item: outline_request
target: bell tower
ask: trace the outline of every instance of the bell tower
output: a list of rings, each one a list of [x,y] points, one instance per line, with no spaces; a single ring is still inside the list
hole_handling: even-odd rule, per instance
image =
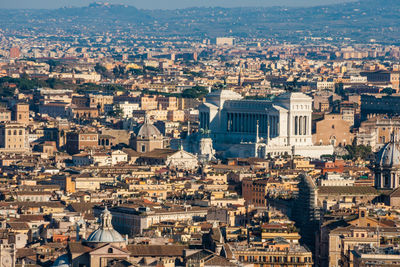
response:
[[[112,216],[110,212],[106,206],[102,214],[101,215],[101,229],[113,229],[112,222]]]
[[[28,124],[29,122],[29,105],[25,103],[18,103],[13,106],[12,114],[13,116],[13,120],[19,123],[24,124]]]

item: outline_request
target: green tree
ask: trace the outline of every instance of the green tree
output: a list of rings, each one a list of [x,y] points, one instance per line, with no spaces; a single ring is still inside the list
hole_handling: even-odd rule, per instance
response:
[[[395,90],[389,87],[385,88],[380,92],[385,94],[392,95],[395,91]]]
[[[53,88],[62,87],[66,84],[64,82],[58,79],[52,78],[46,80],[47,86],[48,87]]]
[[[340,109],[341,101],[339,100],[335,100],[334,102],[333,100],[332,107],[332,112],[337,113],[341,112],[340,111]]]
[[[94,92],[95,91],[97,92],[102,90],[103,88],[99,85],[92,83],[83,83],[85,84],[81,84],[77,90],[78,93],[82,94],[90,92]]]
[[[187,98],[201,98],[208,94],[208,90],[204,87],[200,86],[194,86],[193,88],[187,89],[182,92],[182,97]]]
[[[119,105],[116,105],[113,110],[109,112],[109,115],[115,117],[119,118],[122,117],[123,113],[123,112]]]
[[[160,72],[160,69],[155,67],[149,66],[145,66],[144,69],[149,71],[156,72]]]
[[[96,63],[95,68],[94,66],[95,71],[99,74],[102,74],[106,72],[107,70],[104,66],[99,63]]]
[[[113,69],[113,73],[115,77],[116,78],[120,78],[124,75],[124,71],[122,67],[123,66],[115,66]]]
[[[335,86],[335,93],[341,96],[344,96],[345,95],[345,91],[343,87],[343,83],[336,83]]]
[[[267,67],[265,63],[262,63],[260,66],[260,70],[263,71],[263,72],[265,75],[267,71]]]
[[[50,66],[49,71],[49,72],[53,72],[56,67],[62,64],[58,61],[56,61],[52,59],[48,60],[46,63]]]
[[[214,84],[212,88],[212,90],[222,90],[220,89],[224,88],[224,84],[218,82]]]
[[[12,88],[5,86],[0,85],[0,97],[11,97],[13,96],[15,92],[15,88]]]
[[[133,68],[129,70],[133,75],[142,75],[146,72],[142,69],[133,69]]]
[[[366,160],[370,158],[373,154],[372,150],[370,146],[358,145],[357,146],[357,142],[356,138],[354,138],[352,144],[345,147],[349,154],[347,157],[349,159],[355,160],[359,158]]]
[[[95,68],[94,66],[94,70],[104,78],[112,78],[112,73],[105,68],[104,66],[99,63],[96,63]]]
[[[123,86],[115,84],[110,84],[106,86],[105,89],[106,92],[112,92],[112,93],[116,91],[126,91],[126,90]]]

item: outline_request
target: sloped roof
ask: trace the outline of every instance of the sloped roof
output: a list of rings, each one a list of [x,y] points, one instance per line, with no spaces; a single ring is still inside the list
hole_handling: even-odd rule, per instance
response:
[[[363,186],[322,186],[318,187],[318,193],[321,194],[325,194],[344,195],[378,195],[378,191],[373,187]]]
[[[169,156],[170,156],[178,152],[178,150],[168,149],[155,149],[155,150],[145,153],[143,153],[140,157],[146,158],[150,158],[165,159]]]
[[[13,206],[17,206],[21,208],[40,207],[46,207],[61,208],[65,206],[60,202],[58,201],[38,202],[32,202],[22,201],[20,202],[9,202],[8,205]]]
[[[16,253],[17,258],[21,258],[29,256],[36,256],[37,253],[36,253],[34,249],[30,248],[19,248]]]
[[[234,256],[229,244],[225,244],[227,243],[223,244],[223,250],[225,255],[224,256],[228,259],[234,259]]]
[[[123,148],[122,151],[126,153],[126,155],[127,153],[129,157],[140,157],[141,155],[142,154],[130,148]]]
[[[201,260],[210,256],[211,255],[213,255],[213,252],[205,249],[204,249],[202,250],[201,250],[190,255],[185,258],[188,260]]]
[[[237,266],[236,264],[232,263],[228,260],[227,259],[217,255],[214,255],[212,256],[204,262],[204,266]]]
[[[392,198],[393,197],[400,197],[400,187],[399,187],[395,189],[390,193],[390,197]]]
[[[83,245],[79,242],[71,242],[68,244],[69,250],[72,253],[76,253],[81,254],[92,251],[92,248]]]
[[[45,221],[45,219],[43,215],[35,214],[30,214],[26,215],[20,215],[20,216],[16,221],[24,222],[39,221]]]
[[[14,230],[29,230],[29,227],[27,223],[23,222],[9,222],[7,223],[10,228]]]
[[[94,203],[78,202],[76,203],[71,203],[68,205],[68,209],[72,211],[81,213],[85,213],[90,210],[92,210],[94,206],[99,204],[101,203]]]
[[[204,261],[204,266],[237,266],[236,264],[232,263],[227,259],[221,256],[217,255],[211,251],[203,249],[187,257],[186,256],[186,260],[199,261]]]
[[[169,256],[174,257],[172,256],[182,257],[184,253],[183,253],[186,248],[187,250],[187,246],[179,245],[129,245],[128,244],[127,249],[133,257],[134,256]]]

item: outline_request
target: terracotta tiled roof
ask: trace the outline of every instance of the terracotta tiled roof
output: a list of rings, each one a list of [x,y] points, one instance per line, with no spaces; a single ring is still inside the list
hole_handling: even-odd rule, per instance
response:
[[[222,257],[217,255],[214,255],[212,256],[204,262],[204,266],[237,266],[236,264],[232,263],[225,258]]]
[[[94,206],[99,204],[101,203],[91,203],[79,202],[77,203],[73,203],[69,204],[68,208],[70,211],[82,213],[87,213],[87,212],[92,210]]]
[[[24,222],[39,221],[43,221],[45,220],[43,215],[20,215],[20,217],[15,221],[20,222]]]
[[[61,208],[65,206],[60,202],[58,201],[50,201],[48,202],[14,202],[11,204],[16,205],[17,205],[22,208],[37,207],[46,207]]]
[[[27,196],[32,195],[49,195],[53,194],[50,192],[42,191],[43,192],[38,191],[19,191],[15,193],[18,195],[29,195]]]
[[[134,256],[161,256],[182,257],[184,250],[188,248],[187,247],[182,245],[128,245],[127,248],[131,255]]]
[[[83,245],[79,242],[71,242],[68,244],[69,250],[70,252],[76,254],[83,254],[92,250],[91,248]]]
[[[354,187],[356,186],[321,186],[319,187],[318,188],[318,193],[321,194],[330,194],[347,195],[351,195],[355,194],[360,195],[378,195],[378,191],[373,187],[361,186]]]
[[[27,223],[23,222],[9,222],[7,223],[10,228],[14,230],[29,230],[29,227]]]
[[[36,256],[36,251],[35,253],[34,249],[28,248],[20,248],[19,250],[18,248],[16,254],[17,258],[21,258],[29,256]]]
[[[146,153],[142,153],[141,156],[141,157],[146,158],[160,158],[164,159],[178,152],[178,150],[168,149],[156,149],[154,150]]]
[[[211,251],[204,249],[190,255],[185,258],[188,260],[203,260],[205,258],[212,256],[214,253]]]
[[[400,197],[400,187],[398,188],[397,188],[390,193],[390,197]]]
[[[130,148],[124,148],[121,150],[129,155],[127,156],[134,157],[138,157],[142,155],[142,154]]]

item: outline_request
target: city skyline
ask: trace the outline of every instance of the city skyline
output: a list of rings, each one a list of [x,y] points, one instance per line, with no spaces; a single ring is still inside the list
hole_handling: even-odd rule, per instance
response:
[[[0,267],[89,267],[329,267],[400,266],[400,87],[400,0],[248,0],[147,0],[115,0],[96,2],[92,0],[2,0],[0,8]]]
[[[324,0],[320,1],[304,0],[250,0],[246,1],[232,0],[219,0],[215,1],[211,0],[195,0],[191,1],[185,0],[174,0],[170,1],[158,0],[143,1],[137,0],[116,0],[102,1],[84,0],[80,1],[76,0],[62,0],[58,1],[40,0],[35,1],[23,0],[17,0],[15,1],[5,1],[0,4],[0,8],[15,9],[55,9],[65,7],[80,7],[88,5],[95,2],[101,2],[113,4],[121,4],[133,6],[142,9],[177,9],[193,7],[259,7],[283,6],[292,7],[305,7],[350,2],[354,2],[354,0]]]

